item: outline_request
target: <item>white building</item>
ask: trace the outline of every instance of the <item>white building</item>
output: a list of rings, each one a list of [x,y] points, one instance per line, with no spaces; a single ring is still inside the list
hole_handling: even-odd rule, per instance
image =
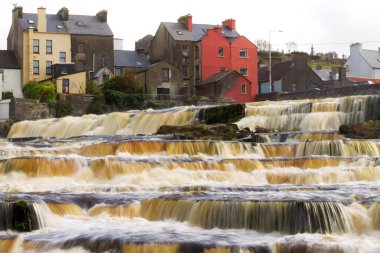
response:
[[[23,96],[22,92],[21,75],[21,70],[20,65],[17,60],[15,53],[11,50],[0,50],[0,99],[2,99],[2,92],[12,92],[15,98],[22,98]]]
[[[380,79],[380,47],[378,51],[372,50],[362,49],[362,45],[359,43],[350,45],[350,55],[345,64],[347,72],[347,77],[356,77],[374,79]]]

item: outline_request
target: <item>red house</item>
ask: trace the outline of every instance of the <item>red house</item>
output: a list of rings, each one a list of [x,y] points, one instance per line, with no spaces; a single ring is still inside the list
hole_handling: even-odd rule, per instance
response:
[[[191,15],[187,15],[179,18],[177,23],[169,22],[162,22],[150,44],[150,59],[152,63],[165,61],[176,67],[182,71],[183,81],[181,90],[184,94],[172,94],[171,88],[169,94],[174,95],[187,95],[189,96],[202,94],[204,97],[204,90],[210,90],[200,86],[206,84],[210,84],[208,78],[219,73],[234,70],[237,71],[229,76],[237,79],[233,82],[237,87],[224,86],[235,91],[229,94],[229,98],[237,102],[242,102],[253,101],[258,91],[257,47],[245,37],[240,35],[236,30],[236,21],[232,19],[224,20],[221,25],[193,24]],[[226,94],[227,90],[219,94]],[[207,96],[215,96],[215,94],[210,94]],[[243,89],[242,86],[243,82],[245,84]]]

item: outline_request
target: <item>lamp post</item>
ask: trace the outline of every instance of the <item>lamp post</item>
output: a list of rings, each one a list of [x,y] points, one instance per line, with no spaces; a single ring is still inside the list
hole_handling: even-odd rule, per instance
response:
[[[272,91],[272,77],[271,72],[272,68],[271,63],[271,41],[270,43],[271,33],[274,32],[284,32],[281,30],[275,30],[273,31],[269,31],[269,93],[273,92]]]

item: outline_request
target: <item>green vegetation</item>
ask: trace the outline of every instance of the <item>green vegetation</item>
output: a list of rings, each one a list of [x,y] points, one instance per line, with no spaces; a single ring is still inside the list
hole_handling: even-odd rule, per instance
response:
[[[101,94],[101,87],[93,80],[87,80],[86,87],[86,94],[99,95]]]
[[[25,201],[23,200],[19,200],[13,204],[13,205],[12,228],[17,231],[24,232],[28,232],[33,230],[38,229],[38,224],[36,224],[37,218],[33,208],[30,208],[29,204]]]
[[[321,66],[322,69],[327,69],[331,70],[335,68],[341,67],[341,64],[339,63],[335,63],[327,61],[312,61],[308,63],[309,67],[310,67],[316,70],[317,66]]]
[[[41,102],[55,101],[56,99],[56,93],[55,88],[53,83],[49,82],[37,83],[39,82],[30,82],[26,84],[22,90],[23,93],[25,98],[32,99],[36,99],[40,101]]]
[[[53,107],[55,112],[54,113],[55,117],[59,117],[58,118],[67,116],[71,113],[73,109],[70,104],[66,101],[55,101],[51,103],[50,102],[49,106]]]
[[[4,91],[6,92],[2,92],[2,98],[3,100],[8,99],[14,98],[13,93],[12,91]]]
[[[143,108],[145,100],[145,96],[143,92],[143,87],[140,85],[134,82],[131,78],[123,76],[117,76],[108,80],[103,84],[99,93],[96,90],[96,88],[90,86],[91,91],[97,95],[92,103],[88,109],[88,113],[92,113],[99,114],[109,112],[110,108],[114,108],[118,110],[137,109]]]

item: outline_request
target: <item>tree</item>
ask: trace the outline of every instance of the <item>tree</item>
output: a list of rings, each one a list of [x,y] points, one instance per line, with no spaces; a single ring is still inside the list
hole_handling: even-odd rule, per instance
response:
[[[22,91],[25,98],[32,99],[37,99],[41,102],[54,102],[56,99],[56,93],[55,88],[53,83],[49,82],[44,82],[40,83],[36,82],[29,82],[23,87]]]
[[[256,40],[256,46],[258,47],[258,51],[269,51],[269,44],[266,40],[260,39],[258,40]]]
[[[297,43],[293,41],[290,41],[286,43],[286,45],[288,52],[289,53],[297,51],[298,47]]]

